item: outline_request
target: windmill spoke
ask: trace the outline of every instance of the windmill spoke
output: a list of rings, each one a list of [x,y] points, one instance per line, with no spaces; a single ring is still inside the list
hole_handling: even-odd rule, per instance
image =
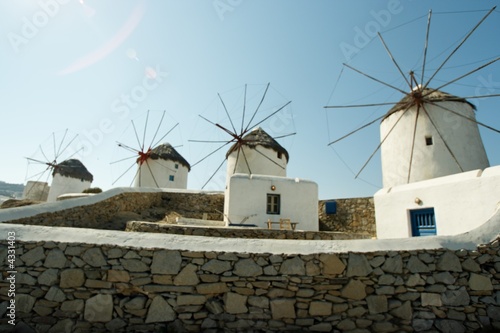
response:
[[[158,145],[164,138],[176,128],[179,124],[180,123],[177,123],[164,135],[155,143],[154,144],[152,147],[154,147]]]
[[[128,150],[137,154],[141,151],[139,150],[138,150],[122,143],[118,142],[117,141],[118,146],[126,149],[127,150]]]
[[[341,137],[329,143],[328,146],[329,146],[344,139],[353,134],[364,128],[365,128],[383,118],[387,115],[385,114],[381,116],[366,124],[356,129]]]
[[[439,130],[435,124],[429,113],[426,109],[424,105],[422,105],[422,108],[424,112],[427,116],[432,125],[438,134],[438,135],[444,144],[446,148],[456,163],[462,173],[464,171],[454,154],[450,147],[448,145],[446,141],[441,134]]]
[[[410,104],[402,113],[391,128],[390,129],[374,151],[356,175],[355,178],[357,178],[368,164],[377,152],[388,137],[395,127],[410,108],[411,106]]]
[[[58,148],[57,151],[54,156],[59,157],[60,151],[63,143],[68,132],[68,129],[66,129],[60,143]]]
[[[75,134],[75,135],[61,151],[61,154],[75,141],[78,136],[78,134]],[[83,150],[83,147],[78,150],[79,151]],[[59,155],[54,159],[58,159],[60,155]],[[76,155],[74,154],[70,155],[72,156]]]
[[[224,131],[234,138],[237,139],[238,139],[238,135],[237,137],[236,133],[232,132],[231,131],[227,129],[223,126],[219,124],[215,124],[216,126]]]
[[[257,147],[255,147],[255,151],[260,154],[271,162],[273,163],[282,169],[285,169],[285,167],[281,165],[257,149]]]
[[[32,158],[30,158],[26,157],[27,160],[35,162],[46,165],[51,165],[51,163],[49,162],[47,162],[39,160]]]
[[[291,133],[280,136],[274,137],[275,141],[277,139],[288,137],[291,136],[296,135],[296,132]]]
[[[481,95],[475,96],[459,97],[463,100],[464,99],[472,99],[483,98],[496,97],[500,97],[500,94],[490,94],[488,95]],[[445,99],[448,100],[454,100],[452,99]]]
[[[251,118],[242,134],[247,132],[250,127],[252,122],[261,106],[264,100],[270,85],[270,83],[268,83],[265,90],[260,102],[258,105]]]
[[[224,164],[225,160],[222,161],[222,162],[215,171],[210,177],[204,184],[201,189],[204,189],[207,184],[211,181],[214,176],[215,176],[222,166]]]
[[[378,33],[378,36],[387,52],[388,52],[389,56],[394,64],[395,65],[402,76],[407,83],[410,89],[412,88],[411,84],[410,83],[406,77],[406,75],[405,75],[396,61],[393,56],[381,35],[379,31]]]
[[[414,152],[415,143],[417,126],[418,122],[419,113],[420,109],[420,105],[418,105],[417,108],[416,113],[415,122],[413,130],[413,134],[412,141],[411,151],[409,163],[408,174],[407,183],[410,183],[410,179],[411,173],[412,163]]]
[[[124,158],[121,159],[116,161],[110,162],[111,165],[114,164],[128,160],[133,159],[133,158],[136,159],[138,158],[134,155],[135,156],[132,156]]]
[[[243,130],[245,117],[246,107],[246,102],[247,88],[247,84],[245,84],[244,99],[243,112],[241,126],[241,131],[240,131],[242,134]]]
[[[160,187],[157,181],[156,180],[156,179],[153,172],[152,171],[150,166],[149,165],[148,161],[146,159],[145,163],[155,184],[157,188],[161,188]]]
[[[159,160],[151,159],[150,159],[150,163],[153,163],[157,165],[174,173],[178,172],[177,171],[177,170],[171,168],[159,162]]]
[[[154,135],[151,141],[150,146],[151,147],[155,147],[156,145],[157,144],[153,144],[158,133],[163,121],[164,117],[166,113],[165,109],[162,114],[162,116],[156,130]]]
[[[324,108],[348,108],[367,107],[379,106],[392,105],[401,104],[399,101],[397,102],[389,102],[379,103],[363,104],[351,105],[347,105],[339,106],[341,105],[329,106],[324,106]]]
[[[127,168],[125,172],[124,172],[111,184],[113,185],[127,173],[129,172],[132,167],[135,167],[133,166],[137,164],[134,162],[131,166]],[[135,177],[134,178],[135,180]]]
[[[149,109],[147,112],[145,124],[144,126],[143,137],[141,148],[142,151],[144,151],[145,144],[145,140],[147,129],[149,117]]]
[[[248,169],[250,176],[252,173],[252,172],[247,158],[244,150],[243,147],[240,146],[241,151],[243,155],[245,163]]]
[[[423,96],[424,97],[428,95],[437,90],[439,90],[444,87],[449,85],[457,81],[474,73],[500,60],[500,57],[497,57],[497,58],[487,63],[482,65],[471,71],[456,78],[452,80],[447,82],[447,83],[440,86],[438,88],[432,89],[432,91]]]
[[[225,143],[228,141],[226,140],[219,140],[221,141],[213,140],[188,140],[189,142],[206,143]]]
[[[357,72],[362,75],[367,77],[375,81],[391,88],[400,92],[405,95],[408,93],[398,88],[380,80],[373,77],[351,66],[345,63],[343,65]]]
[[[229,119],[231,125],[234,133],[236,133],[237,132],[235,127],[231,118],[224,102],[219,93],[218,96],[224,108],[226,114]]]
[[[424,51],[422,67],[422,73],[420,83],[421,87],[423,84],[423,82],[425,71],[426,62],[428,45],[429,35],[431,19],[432,14],[432,10],[429,10],[427,25],[426,31],[426,35],[424,47]]]
[[[43,157],[45,158],[47,162],[44,163],[50,162],[49,163],[51,162],[46,155],[41,145],[39,145],[39,148],[41,152]],[[56,162],[54,161],[56,160],[52,161],[52,162]]]
[[[190,166],[193,167],[195,166],[204,160],[218,151],[230,143],[234,142],[235,141],[234,139],[229,141],[228,141],[223,145],[211,152],[207,155],[195,163]]]
[[[431,101],[429,101],[427,102],[435,106],[442,108],[442,109],[452,113],[465,119],[472,122],[491,130],[495,132],[500,133],[500,130],[492,127],[476,120],[477,119],[472,119],[455,111],[438,104]]]
[[[131,122],[132,124],[136,139],[139,147],[141,147],[140,151],[143,151],[143,146],[142,148],[140,140],[138,134],[138,133],[135,126],[133,119]]]
[[[280,111],[291,103],[291,100],[284,105],[266,117],[262,120],[255,124],[253,127],[256,127]]]
[[[496,6],[495,6],[474,26],[473,28],[464,38],[459,44],[449,55],[427,81],[424,87],[424,89],[429,85],[432,80],[448,61],[458,50],[474,32],[482,23],[496,8]]]
[[[236,173],[236,169],[239,161],[240,152],[241,146],[237,149],[237,154],[235,164],[233,170],[233,174]]]

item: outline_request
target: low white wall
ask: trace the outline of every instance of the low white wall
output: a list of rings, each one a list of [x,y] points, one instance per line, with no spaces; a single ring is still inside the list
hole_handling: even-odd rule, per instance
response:
[[[318,188],[317,184],[311,181],[294,178],[277,177],[260,175],[235,174],[230,178],[228,189],[225,196],[225,220],[228,224],[228,219],[235,224],[239,223],[246,217],[250,217],[243,223],[250,224],[254,224],[262,228],[267,228],[267,220],[278,222],[280,218],[290,218],[292,222],[298,222],[296,230],[319,231],[318,212]],[[281,202],[280,214],[267,214],[267,194],[279,194]],[[279,228],[279,225],[274,225],[274,228]],[[270,189],[274,184],[275,190]]]
[[[494,214],[500,202],[500,165],[483,170],[476,170],[453,175],[379,190],[374,197],[377,232],[377,238],[404,238],[412,235],[409,211],[414,209],[429,208],[434,207],[437,235],[455,235],[469,231],[479,226]],[[417,198],[421,200],[420,204],[416,202]]]

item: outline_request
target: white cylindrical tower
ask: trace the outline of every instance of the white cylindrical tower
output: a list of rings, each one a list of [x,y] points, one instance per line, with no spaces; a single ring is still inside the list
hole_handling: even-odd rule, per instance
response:
[[[388,187],[415,182],[477,169],[483,169],[489,167],[489,163],[479,131],[475,116],[475,106],[462,98],[428,88],[424,89],[417,87],[390,110],[380,124],[382,172],[383,176],[383,187]]]
[[[135,180],[134,187],[174,188],[181,189],[187,189],[188,173],[190,170],[190,165],[170,144],[166,143],[158,146],[149,152],[147,158],[143,161],[140,157],[138,160],[138,168]]]
[[[231,176],[237,173],[266,175],[275,176],[286,177],[286,167],[289,160],[289,153],[275,140],[260,127],[254,129],[244,136],[241,141],[234,144],[228,151],[226,155],[227,161],[227,173],[226,182],[228,182]]]
[[[53,178],[48,195],[47,202],[53,202],[57,200],[57,197],[63,194],[74,193],[80,193],[90,187],[93,180],[93,176],[78,159],[70,159],[58,164],[54,167]]]
[[[38,201],[43,201],[41,202],[47,201],[49,191],[49,187],[47,182],[35,181],[28,181],[23,191],[23,199],[28,199]]]

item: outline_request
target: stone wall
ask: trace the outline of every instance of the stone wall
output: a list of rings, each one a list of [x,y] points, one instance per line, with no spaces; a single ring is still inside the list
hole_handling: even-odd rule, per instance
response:
[[[373,237],[376,237],[375,211],[373,197],[367,197],[365,198],[356,198],[329,200],[321,200],[319,203],[319,214],[320,230],[325,231],[331,231],[363,234],[367,234]],[[336,201],[337,210],[335,214],[325,214],[325,201]]]
[[[126,222],[132,220],[174,222],[176,217],[182,216],[190,218],[202,218],[205,213],[208,219],[221,220],[224,202],[224,197],[222,193],[193,193],[171,192],[126,192],[115,195],[92,204],[84,204],[74,207],[57,211],[43,212],[43,208],[40,208],[42,212],[33,216],[13,220],[8,223],[35,225],[70,227],[78,227],[100,229],[125,230]],[[68,199],[68,201],[85,203],[85,198]],[[97,194],[96,198],[106,194]],[[41,207],[47,204],[40,204]]]
[[[237,238],[274,239],[321,240],[343,240],[362,239],[371,238],[366,234],[343,233],[337,232],[294,231],[290,230],[269,229],[240,227],[197,227],[138,221],[132,221],[127,223],[126,231],[137,232],[146,232],[161,233],[183,235],[190,235],[212,237]]]
[[[46,241],[28,242],[17,239],[15,285],[16,322],[28,325],[40,332],[164,332],[168,329],[172,332],[266,331],[367,332],[471,332],[483,326],[493,326],[500,330],[500,248],[498,239],[474,250],[427,250],[327,253],[284,255],[265,253],[194,252],[155,248],[149,249],[125,246]],[[0,315],[3,332],[9,329],[8,291],[11,282],[4,273],[0,287],[1,302]],[[0,260],[5,264],[8,242],[1,239]]]

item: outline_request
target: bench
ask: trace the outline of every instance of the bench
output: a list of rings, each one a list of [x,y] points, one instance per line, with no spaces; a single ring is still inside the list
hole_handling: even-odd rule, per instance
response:
[[[268,229],[272,229],[272,225],[274,224],[278,224],[280,226],[280,230],[295,230],[298,223],[299,222],[291,222],[290,219],[284,218],[286,219],[280,219],[280,221],[278,222],[274,222],[269,219],[268,220],[266,223],[267,223]]]

